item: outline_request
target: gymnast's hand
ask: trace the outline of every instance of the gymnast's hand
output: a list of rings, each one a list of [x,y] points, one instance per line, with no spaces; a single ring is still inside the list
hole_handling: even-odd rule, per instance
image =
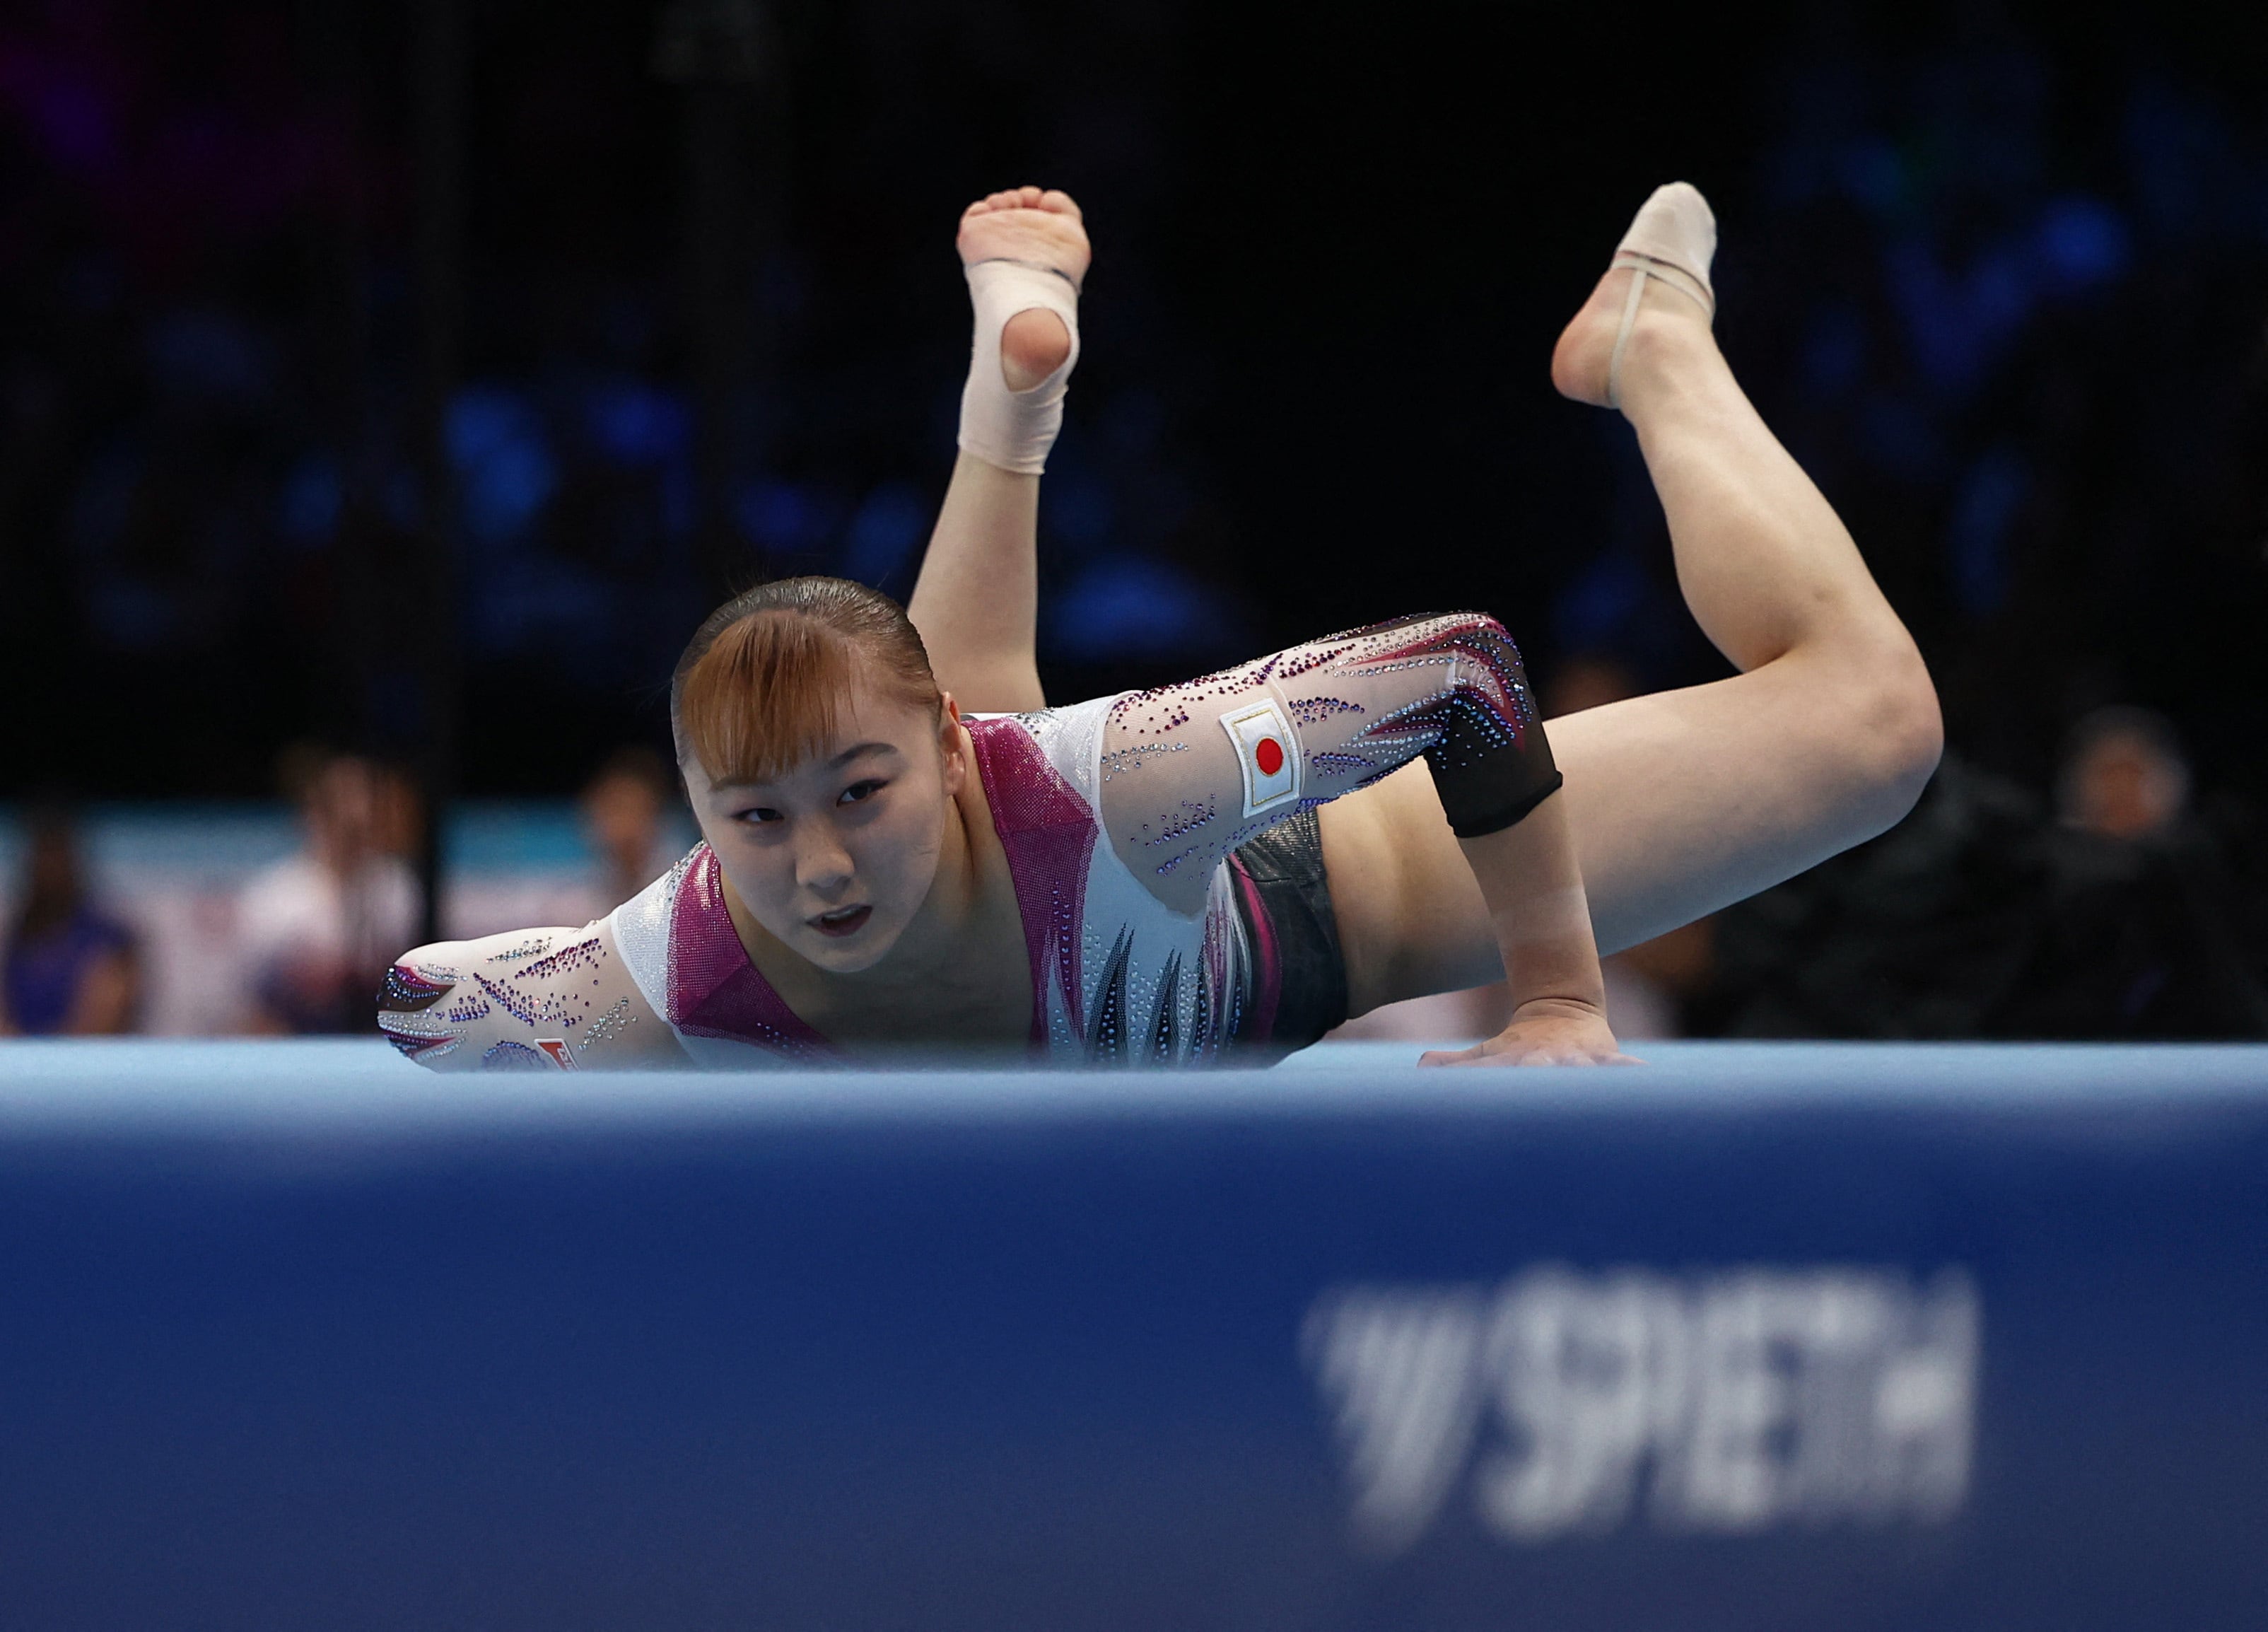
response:
[[[1501,1033],[1469,1050],[1430,1052],[1420,1063],[1443,1065],[1637,1064],[1621,1052],[1606,1018],[1605,989],[1564,794],[1555,790],[1510,827],[1457,840],[1491,913],[1513,1005],[1513,1021]]]
[[[1499,1034],[1466,1050],[1428,1052],[1418,1063],[1430,1066],[1632,1065],[1642,1062],[1622,1052],[1603,1013],[1590,1004],[1561,999],[1539,999],[1521,1006],[1511,1023]]]

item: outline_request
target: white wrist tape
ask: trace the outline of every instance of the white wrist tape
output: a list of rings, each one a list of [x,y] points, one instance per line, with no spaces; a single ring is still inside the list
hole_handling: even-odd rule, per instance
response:
[[[962,400],[958,447],[976,457],[1010,472],[1039,475],[1060,428],[1067,382],[1079,355],[1076,290],[1066,277],[1041,266],[1011,260],[985,260],[965,267],[976,317],[971,366]],[[1069,354],[1060,366],[1028,391],[1011,392],[1002,375],[1000,352],[1002,333],[1007,321],[1019,313],[1036,309],[1055,313],[1063,321],[1071,341]]]

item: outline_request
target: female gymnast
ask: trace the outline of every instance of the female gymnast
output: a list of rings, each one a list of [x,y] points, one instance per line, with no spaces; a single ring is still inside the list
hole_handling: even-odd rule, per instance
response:
[[[839,580],[790,579],[740,595],[706,620],[677,666],[671,698],[680,761],[704,840],[663,878],[595,924],[419,948],[390,971],[379,1018],[397,1047],[431,1066],[553,1068],[840,1062],[909,1045],[1027,1047],[1059,1063],[1263,1063],[1381,1004],[1507,978],[1516,1007],[1503,1034],[1433,1064],[1619,1062],[1604,1013],[1596,958],[1742,897],[1883,830],[1911,807],[1940,752],[1937,702],[1919,655],[1830,508],[1748,404],[1711,336],[1715,222],[1699,193],[1680,182],[1650,197],[1551,359],[1557,389],[1631,418],[1668,517],[1683,596],[1736,676],[1539,723],[1511,639],[1483,614],[1407,618],[1331,637],[1186,684],[1049,709],[1035,667],[1037,484],[1078,352],[1077,293],[1090,256],[1079,211],[1062,193],[1012,188],[970,206],[959,239],[976,316],[958,462],[909,610]]]

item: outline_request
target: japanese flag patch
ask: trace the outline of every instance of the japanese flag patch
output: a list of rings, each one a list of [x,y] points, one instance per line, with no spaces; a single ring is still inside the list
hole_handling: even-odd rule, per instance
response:
[[[1224,715],[1220,720],[1236,750],[1243,779],[1244,799],[1243,816],[1248,818],[1272,810],[1299,798],[1302,785],[1300,744],[1282,708],[1272,698]]]

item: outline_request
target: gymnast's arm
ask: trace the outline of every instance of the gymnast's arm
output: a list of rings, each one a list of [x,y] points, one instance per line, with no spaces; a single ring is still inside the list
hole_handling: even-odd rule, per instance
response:
[[[1033,711],[1046,706],[1035,658],[1037,589],[1036,532],[1039,476],[1001,469],[965,451],[960,454],[909,608],[909,617],[924,639],[939,686],[976,712]]]
[[[1555,789],[1512,826],[1458,840],[1489,910],[1514,1006],[1512,1022],[1502,1033],[1467,1050],[1428,1052],[1420,1062],[1437,1065],[1631,1063],[1614,1039],[1606,1015],[1602,974],[1564,796]]]
[[[1441,1061],[1602,1061],[1622,1059],[1605,1021],[1603,983],[1556,767],[1514,645],[1499,623],[1481,614],[1403,619],[1314,641],[1237,669],[1116,701],[1103,728],[1101,812],[1120,859],[1167,906],[1196,912],[1221,858],[1272,823],[1369,785],[1422,754],[1496,929],[1515,1006],[1513,1023],[1500,1038]]]
[[[397,1049],[418,1063],[437,1069],[608,1070],[683,1067],[688,1060],[672,1029],[655,1015],[620,955],[608,919],[576,929],[549,928],[509,932],[470,941],[436,943],[406,953],[387,972],[379,997],[379,1027]]]

